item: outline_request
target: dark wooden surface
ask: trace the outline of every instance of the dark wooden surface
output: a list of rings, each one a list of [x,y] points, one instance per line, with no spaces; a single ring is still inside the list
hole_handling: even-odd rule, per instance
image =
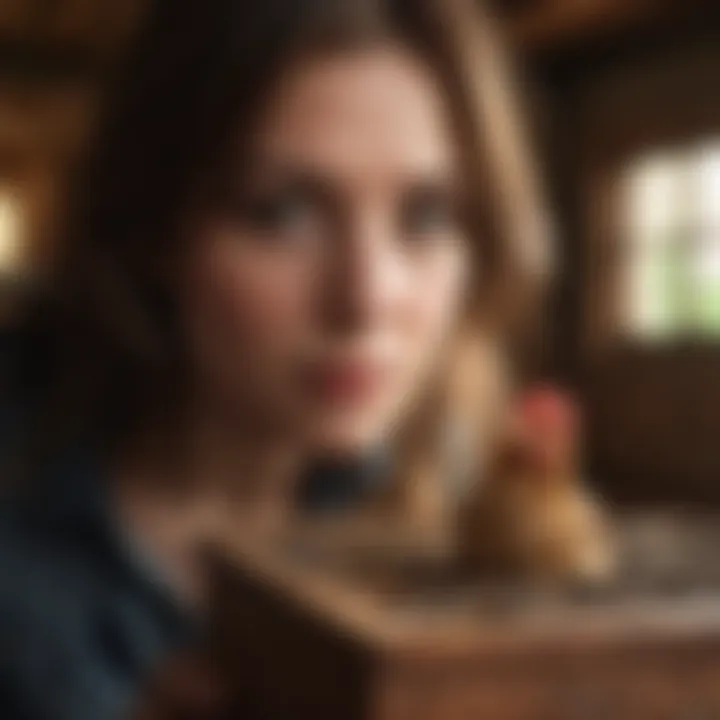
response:
[[[323,544],[322,536],[271,552],[230,544],[218,565],[218,591],[214,633],[217,655],[237,680],[238,694],[251,699],[268,717],[363,720],[578,719],[604,718],[618,720],[720,718],[720,582],[708,544],[720,536],[713,518],[624,520],[621,527],[628,558],[617,582],[605,588],[544,589],[504,585],[492,587],[457,575],[443,556],[427,545],[394,544],[383,537],[346,547],[334,537]]]

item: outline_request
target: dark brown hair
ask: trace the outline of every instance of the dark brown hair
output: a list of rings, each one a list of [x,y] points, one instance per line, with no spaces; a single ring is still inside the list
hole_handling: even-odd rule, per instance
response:
[[[488,316],[498,315],[497,288],[517,288],[524,258],[542,221],[541,207],[523,140],[495,24],[474,1],[455,0],[157,0],[134,49],[76,190],[55,279],[26,327],[33,354],[42,360],[34,379],[24,384],[39,388],[40,417],[52,418],[46,426],[55,444],[61,436],[93,438],[110,450],[157,407],[177,404],[182,388],[182,341],[175,329],[173,297],[162,275],[177,247],[183,208],[211,183],[232,138],[249,130],[283,70],[307,53],[335,51],[388,38],[409,44],[440,75],[452,103],[476,191],[473,224],[485,277],[467,332],[470,345]]]

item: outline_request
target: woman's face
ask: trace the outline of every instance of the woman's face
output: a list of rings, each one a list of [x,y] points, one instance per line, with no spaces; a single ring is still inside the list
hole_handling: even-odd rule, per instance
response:
[[[380,439],[391,430],[436,365],[462,301],[468,273],[468,241],[463,225],[463,184],[442,88],[425,66],[404,50],[390,47],[318,58],[296,67],[284,78],[250,142],[250,153],[236,159],[236,170],[215,210],[201,221],[182,269],[183,313],[197,370],[199,392],[216,407],[259,430],[282,433],[312,451],[356,451]]]

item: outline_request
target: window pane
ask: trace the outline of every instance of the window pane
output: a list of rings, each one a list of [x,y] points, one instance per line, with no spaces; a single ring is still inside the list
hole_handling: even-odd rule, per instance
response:
[[[720,138],[712,138],[700,143],[694,142],[683,148],[654,153],[637,159],[625,174],[625,235],[628,245],[628,281],[629,307],[625,325],[637,336],[660,339],[688,333],[704,336],[720,337]]]
[[[716,336],[720,335],[720,139],[714,138],[699,145],[695,155],[696,168],[698,229],[692,271],[695,291],[694,328],[699,334]]]
[[[694,326],[697,331],[704,334],[720,335],[720,227],[718,230],[710,229],[705,231],[702,235],[693,258],[692,269],[692,278],[694,286],[695,303],[694,312]]]
[[[672,150],[640,158],[630,167],[625,178],[626,203],[625,236],[628,242],[627,257],[629,264],[629,302],[627,328],[631,333],[649,339],[669,338],[683,327],[688,311],[684,304],[688,275],[687,260],[684,248],[687,238],[688,219],[692,213],[692,196],[689,186],[689,156]]]
[[[682,309],[676,302],[678,295],[676,288],[681,282],[682,273],[671,250],[672,246],[668,242],[662,249],[656,248],[640,247],[633,253],[630,271],[630,302],[631,310],[628,330],[633,334],[649,339],[662,339],[671,337],[682,323]]]
[[[698,148],[696,156],[697,178],[697,190],[699,221],[700,226],[707,230],[713,229],[720,230],[720,139],[714,139],[703,143]]]
[[[11,274],[15,272],[20,264],[23,247],[23,220],[21,204],[17,195],[11,187],[0,187],[0,274]]]
[[[627,233],[633,244],[655,244],[662,241],[666,236],[667,231],[685,225],[690,211],[691,196],[687,186],[687,157],[675,152],[669,151],[642,158],[634,163],[629,169],[625,177],[626,209],[625,221]]]

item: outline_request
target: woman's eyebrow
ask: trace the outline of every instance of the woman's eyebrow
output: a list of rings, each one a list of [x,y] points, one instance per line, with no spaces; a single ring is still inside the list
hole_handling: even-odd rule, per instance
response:
[[[258,153],[247,155],[231,164],[236,168],[241,168],[239,172],[231,167],[226,174],[230,187],[234,187],[236,192],[272,185],[292,186],[327,197],[337,196],[339,188],[343,185],[343,175],[328,167],[320,161],[315,161],[311,158],[278,157],[278,155]],[[452,166],[436,165],[420,165],[413,167],[409,162],[405,167],[391,168],[385,175],[390,184],[405,190],[411,189],[434,194],[441,192],[461,200],[467,193],[467,184],[464,180],[464,174]]]
[[[437,174],[419,176],[409,180],[404,190],[405,195],[411,194],[412,196],[421,200],[448,202],[456,209],[461,211],[471,199],[471,194],[467,185],[459,176],[452,174]]]
[[[419,193],[434,194],[441,194],[452,197],[458,197],[462,195],[466,189],[460,178],[450,173],[431,173],[418,173],[415,175],[409,175],[407,185],[414,191]]]
[[[337,179],[333,177],[331,173],[323,169],[320,165],[305,161],[297,161],[262,158],[246,163],[244,175],[244,185],[249,186],[261,184],[276,184],[289,185],[320,191],[330,195],[337,184]]]
[[[282,161],[272,161],[261,159],[244,162],[241,172],[231,167],[226,169],[220,180],[219,189],[222,196],[230,198],[266,191],[289,191],[305,194],[330,202],[337,196],[337,181],[318,168],[306,163],[297,163]]]

